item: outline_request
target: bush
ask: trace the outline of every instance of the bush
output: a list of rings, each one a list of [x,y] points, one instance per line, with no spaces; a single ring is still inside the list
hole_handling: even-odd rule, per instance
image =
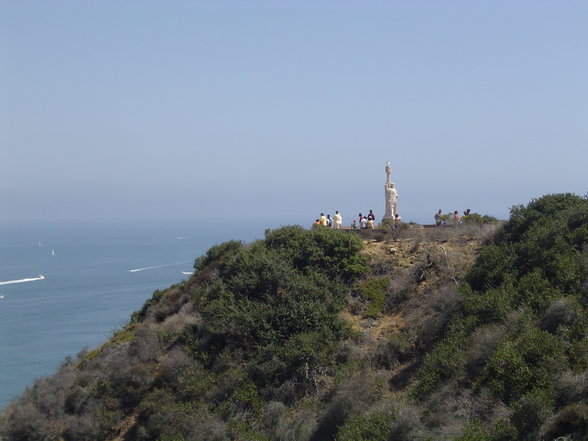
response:
[[[568,298],[560,298],[552,303],[546,311],[541,324],[541,328],[553,334],[560,334],[582,320],[582,314],[581,307],[576,300]]]
[[[546,332],[530,326],[526,326],[515,335],[503,341],[496,350],[490,359],[487,366],[487,381],[492,391],[507,402],[511,402],[536,389],[551,392],[554,386],[554,374],[566,368],[566,358],[560,341],[554,336]]]
[[[470,213],[469,215],[463,216],[460,218],[462,224],[471,225],[469,224],[478,225],[491,225],[500,223],[500,220],[492,216],[486,215],[481,215],[477,213]]]
[[[515,278],[513,271],[516,259],[516,255],[510,245],[506,244],[491,244],[482,249],[478,258],[467,275],[466,280],[473,290],[479,291],[487,289],[495,288],[509,284],[514,284]]]
[[[391,423],[394,419],[394,415],[390,413],[384,413],[378,412],[367,416],[360,416],[347,420],[339,429],[336,437],[336,441],[388,441],[391,434]]]
[[[367,317],[379,317],[384,312],[386,305],[387,289],[390,283],[389,278],[370,278],[357,284],[356,289],[360,296],[367,304],[362,314]]]
[[[475,318],[477,323],[481,324],[500,323],[505,321],[510,313],[513,309],[516,296],[516,292],[512,286],[504,284],[498,288],[493,288],[480,292],[471,292],[465,296],[464,303],[464,315]]]
[[[464,367],[465,363],[463,352],[461,349],[459,340],[455,338],[448,338],[439,343],[435,347],[425,358],[416,383],[412,393],[415,397],[422,399],[434,389],[440,381],[455,378],[461,377],[465,371]]]
[[[572,341],[569,346],[568,353],[569,358],[570,366],[575,372],[580,372],[588,370],[588,336],[583,337],[583,338]]]
[[[336,279],[340,278],[347,282],[355,280],[367,272],[366,258],[359,253],[363,246],[361,240],[354,235],[338,230],[320,228],[309,231],[297,226],[289,226],[266,233],[265,244],[268,249],[278,251],[284,258],[290,260],[294,267],[307,274],[317,269],[332,278]]]
[[[560,437],[572,440],[583,440],[588,439],[588,406],[584,403],[578,403],[564,407],[552,418],[547,422],[544,437],[547,440],[560,439]]]
[[[493,242],[485,246],[466,277],[466,286],[462,288],[463,308],[454,315],[447,327],[450,332],[437,335],[437,346],[424,360],[416,389],[417,395],[429,391],[445,377],[462,378],[458,361],[465,347],[469,378],[476,387],[487,385],[500,398],[511,404],[534,391],[553,397],[557,374],[570,368],[579,371],[588,367],[588,349],[586,307],[582,302],[585,295],[582,287],[588,275],[585,246],[588,235],[588,198],[566,194],[545,196],[524,206],[513,207],[510,219],[496,236]],[[504,324],[505,328],[490,338],[482,337],[488,329],[483,327],[493,323]],[[451,351],[458,355],[451,360]],[[518,322],[512,320],[515,315],[519,317]]]
[[[30,402],[17,405],[15,403],[7,408],[3,413],[0,422],[0,434],[4,439],[12,441],[44,441],[47,439],[56,439],[59,435],[58,431],[50,424],[45,413],[41,411]]]
[[[466,369],[468,374],[468,378],[473,381],[481,374],[488,361],[505,336],[506,328],[504,325],[491,324],[481,326],[472,333],[465,344],[465,349]]]
[[[550,195],[533,201],[526,207],[520,206],[512,208],[510,220],[506,223],[497,240],[497,244],[488,246],[483,249],[478,260],[468,276],[468,281],[474,290],[478,290],[498,287],[507,282],[523,287],[531,280],[518,281],[530,272],[537,271],[552,284],[553,288],[569,294],[580,292],[581,286],[588,273],[582,262],[580,254],[584,241],[588,235],[583,234],[588,228],[584,222],[588,217],[588,199],[567,194],[565,195]]]
[[[169,391],[162,389],[156,389],[146,395],[139,408],[140,412],[137,419],[136,440],[167,440],[214,441],[222,441],[226,439],[228,429],[219,417],[213,414],[200,403],[194,403],[178,401]]]
[[[213,263],[229,256],[243,248],[243,243],[240,241],[233,241],[235,240],[225,242],[219,245],[216,245],[210,248],[204,256],[200,257],[195,260],[194,269],[198,272],[203,270],[207,266]]]
[[[534,440],[538,438],[538,434],[542,424],[550,416],[553,406],[553,399],[543,390],[535,389],[526,393],[513,404],[513,412],[511,420],[518,433],[518,440]]]
[[[266,232],[266,239],[245,247],[237,243],[217,246],[196,264],[200,271],[210,271],[204,264],[213,265],[218,277],[203,281],[194,294],[194,300],[202,316],[202,327],[207,329],[198,338],[184,331],[182,338],[190,352],[207,367],[216,366],[220,354],[238,355],[245,362],[255,384],[271,396],[271,389],[280,389],[274,379],[279,377],[282,384],[294,379],[300,394],[316,388],[315,373],[328,368],[335,362],[336,342],[349,335],[349,325],[337,316],[345,304],[346,283],[351,283],[367,270],[364,259],[359,252],[363,244],[356,237],[340,231],[320,229],[310,231],[297,227],[287,227]]]
[[[504,421],[500,421],[492,426],[483,423],[479,421],[472,421],[464,430],[461,435],[457,437],[454,441],[519,441],[514,428]]]
[[[381,342],[377,347],[373,356],[374,367],[381,368],[390,370],[396,368],[401,363],[408,361],[414,354],[414,347],[410,340],[408,335],[399,333],[393,333],[389,339]]]
[[[317,428],[311,439],[318,441],[333,439],[337,432],[337,428],[345,424],[348,419],[357,417],[366,410],[364,409],[378,401],[382,396],[383,391],[379,376],[370,375],[366,372],[359,372],[352,377],[345,380],[338,388],[336,393],[329,402],[329,406],[322,414]]]
[[[588,394],[588,371],[584,369],[584,371],[577,373],[570,371],[565,371],[556,377],[556,403],[559,408],[573,403],[582,401]]]
[[[520,240],[533,224],[543,219],[559,219],[567,214],[585,210],[587,199],[569,193],[564,194],[557,194],[547,195],[537,199],[532,200],[527,206],[518,205],[511,208],[510,218],[504,229],[504,235],[506,240],[513,242]]]

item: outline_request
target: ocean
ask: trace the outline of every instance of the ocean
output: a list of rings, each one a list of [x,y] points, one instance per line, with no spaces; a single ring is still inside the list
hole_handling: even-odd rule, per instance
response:
[[[247,225],[200,225],[196,223],[180,222],[156,223],[70,222],[65,223],[46,223],[6,224],[0,226],[0,408],[5,407],[11,399],[19,395],[39,377],[51,375],[67,356],[74,356],[84,348],[91,349],[98,346],[128,322],[132,313],[140,308],[156,289],[164,289],[189,277],[195,260],[211,246],[234,238],[246,242],[263,237],[265,226],[253,222]]]

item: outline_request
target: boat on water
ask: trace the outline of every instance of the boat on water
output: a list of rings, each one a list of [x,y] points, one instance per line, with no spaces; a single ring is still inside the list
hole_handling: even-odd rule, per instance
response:
[[[36,281],[40,280],[44,280],[45,278],[44,276],[40,274],[40,275],[31,278],[27,278],[15,280],[4,281],[0,282],[0,285],[5,285],[21,283]]]

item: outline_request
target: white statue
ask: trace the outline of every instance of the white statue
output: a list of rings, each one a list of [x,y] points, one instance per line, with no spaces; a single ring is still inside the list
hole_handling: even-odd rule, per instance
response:
[[[398,193],[394,182],[393,182],[389,184],[387,191],[387,204],[389,204],[391,209],[391,215],[395,218],[398,213]]]
[[[394,183],[385,183],[385,197],[386,203],[385,210],[384,219],[394,219],[396,214],[398,213],[398,207],[397,203],[398,199],[398,193]]]
[[[385,169],[387,177],[385,185],[385,211],[384,215],[383,220],[394,220],[396,215],[398,212],[397,202],[398,198],[398,193],[395,186],[395,182],[391,182],[391,168],[390,161],[387,161]]]

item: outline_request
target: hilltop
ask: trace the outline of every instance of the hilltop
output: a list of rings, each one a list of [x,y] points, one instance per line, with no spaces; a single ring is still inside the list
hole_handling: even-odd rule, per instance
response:
[[[215,246],[195,261],[195,274],[187,281],[155,293],[118,333],[101,347],[65,361],[56,375],[39,381],[5,409],[0,416],[0,433],[3,440],[142,440],[165,441],[200,440],[318,441],[453,440],[459,441],[585,439],[588,435],[588,285],[588,199],[569,194],[545,196],[524,206],[513,207],[508,223],[422,229],[407,225],[397,230],[341,231],[319,228],[308,230],[294,226],[266,232],[265,239],[247,245],[234,240]]]

